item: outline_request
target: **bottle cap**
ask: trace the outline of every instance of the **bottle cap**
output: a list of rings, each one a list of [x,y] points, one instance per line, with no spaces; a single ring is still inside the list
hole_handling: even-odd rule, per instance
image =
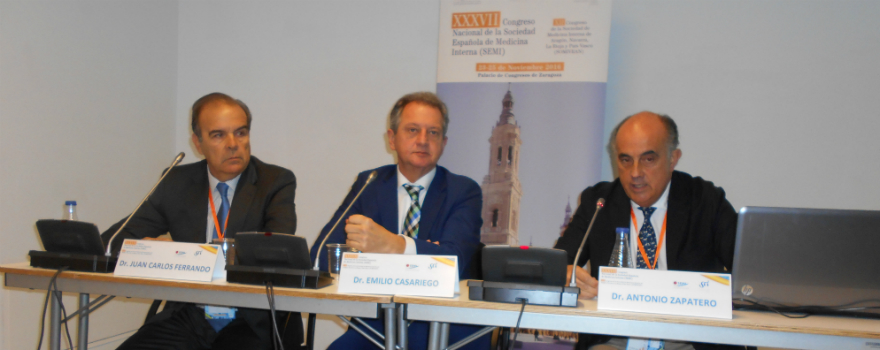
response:
[[[622,232],[629,233],[630,229],[627,227],[620,227],[616,228],[616,233],[620,233]]]
[[[67,201],[66,200],[65,205],[77,205],[77,202],[75,201]]]

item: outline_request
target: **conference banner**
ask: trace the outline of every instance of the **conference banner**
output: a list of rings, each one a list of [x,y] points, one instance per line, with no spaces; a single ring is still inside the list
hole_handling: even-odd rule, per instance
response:
[[[552,247],[578,205],[579,194],[587,187],[600,181],[603,151],[604,118],[611,12],[611,0],[513,1],[449,0],[440,3],[437,93],[447,104],[449,112],[448,142],[440,163],[452,172],[468,176],[481,184],[483,195],[481,241],[488,245],[531,245],[539,247]]]
[[[492,245],[552,247],[571,219],[581,191],[600,180],[604,129],[605,96],[607,79],[611,6],[610,0],[518,1],[441,0],[439,30],[437,93],[447,104],[450,121],[447,133],[448,141],[440,164],[453,172],[471,177],[481,185],[483,196],[481,242]],[[576,340],[576,333],[522,329],[518,337],[516,347],[524,349],[572,349]]]

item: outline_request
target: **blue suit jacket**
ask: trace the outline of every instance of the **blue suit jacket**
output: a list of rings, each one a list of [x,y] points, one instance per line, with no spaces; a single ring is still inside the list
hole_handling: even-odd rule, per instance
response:
[[[418,237],[414,239],[418,254],[443,255],[454,255],[458,257],[460,279],[467,279],[471,261],[477,251],[480,241],[482,194],[480,187],[470,178],[452,173],[443,167],[437,165],[437,172],[428,189],[427,195],[422,206]],[[376,168],[377,178],[363,192],[337,227],[331,234],[326,243],[345,243],[346,235],[344,231],[345,219],[353,214],[360,214],[370,218],[390,232],[398,233],[397,172],[397,165],[388,165]],[[312,260],[319,252],[321,269],[327,270],[327,250],[318,246],[361,188],[372,170],[368,170],[359,174],[350,191],[331,219],[323,229],[311,251]],[[439,246],[426,241],[439,242]]]
[[[414,239],[418,254],[443,255],[454,255],[458,257],[460,279],[469,279],[470,266],[480,244],[482,193],[476,182],[467,177],[454,174],[437,165],[437,172],[429,188],[422,207],[418,237]],[[363,192],[337,227],[330,235],[327,243],[345,243],[344,221],[349,216],[356,214],[367,216],[391,232],[398,233],[397,165],[388,165],[376,169],[377,177]],[[348,195],[322,231],[311,250],[312,259],[319,253],[322,270],[327,270],[327,250],[318,246],[363,186],[372,169],[359,174]],[[376,348],[361,335],[350,328],[346,333],[331,344],[328,350]],[[413,350],[426,349],[428,332],[428,322],[413,322],[408,329],[409,348]],[[450,345],[478,331],[482,327],[452,324],[449,333]],[[462,350],[489,349],[489,335],[485,335],[466,346]],[[377,319],[367,319],[366,323],[380,332],[384,332],[384,323]],[[438,241],[439,245],[427,241]]]

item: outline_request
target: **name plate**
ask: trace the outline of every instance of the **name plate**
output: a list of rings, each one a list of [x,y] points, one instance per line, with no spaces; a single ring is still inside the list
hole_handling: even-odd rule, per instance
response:
[[[114,275],[124,276],[157,278],[181,280],[210,282],[213,278],[225,278],[225,260],[219,246],[215,245],[178,242],[141,240],[126,239],[122,245],[115,270]]]
[[[598,309],[689,316],[694,316],[727,319],[732,319],[732,293],[729,274],[706,273],[641,269],[600,267],[599,280]]]
[[[458,277],[457,256],[449,256],[354,253],[344,253],[339,275],[339,292],[344,293],[423,296],[442,297],[453,297],[458,285]]]

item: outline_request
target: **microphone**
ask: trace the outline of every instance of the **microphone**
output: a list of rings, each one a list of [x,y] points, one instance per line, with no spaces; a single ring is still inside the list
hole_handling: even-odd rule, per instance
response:
[[[576,255],[572,269],[570,283],[569,287],[576,287],[576,270],[578,262],[588,236],[593,226],[595,220],[600,209],[604,207],[605,198],[600,198],[596,203],[596,209],[588,227],[585,233],[579,248]]]
[[[353,204],[359,197],[364,190],[377,176],[377,171],[373,170],[369,175],[364,184],[360,190],[334,224],[330,230],[329,230],[319,246],[318,250],[314,264],[313,270],[319,270],[320,254],[321,250],[324,245],[326,241],[335,229],[342,219],[347,213]]]
[[[127,224],[133,216],[139,209],[142,205],[150,196],[157,187],[172,169],[174,167],[184,158],[185,154],[184,152],[180,152],[176,157],[168,168],[163,174],[153,187],[134,210],[128,217],[125,221],[113,235],[108,242],[105,254],[105,256],[110,257],[111,253],[112,242],[121,231],[125,228]]]

